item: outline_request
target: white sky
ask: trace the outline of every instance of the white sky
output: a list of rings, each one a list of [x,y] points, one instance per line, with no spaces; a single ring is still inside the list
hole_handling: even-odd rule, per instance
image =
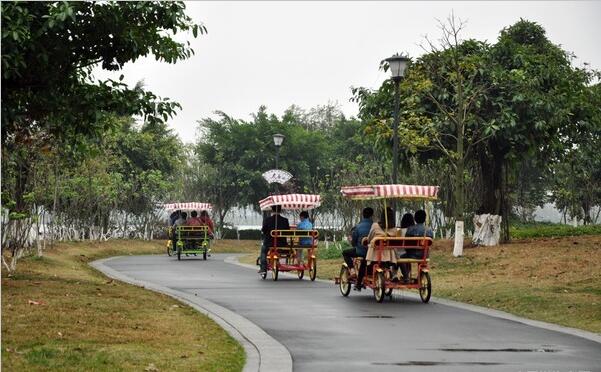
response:
[[[435,40],[440,36],[437,19],[445,19],[452,11],[468,24],[462,37],[495,42],[500,30],[522,18],[541,23],[553,42],[576,54],[578,66],[587,61],[594,69],[601,69],[601,53],[599,39],[601,32],[601,2],[588,1],[484,2],[271,2],[187,2],[187,12],[196,22],[204,23],[209,34],[189,39],[196,53],[192,58],[173,65],[157,62],[151,57],[127,64],[123,71],[111,75],[106,72],[96,72],[97,77],[118,77],[122,72],[130,85],[144,79],[147,89],[162,97],[168,97],[184,106],[170,124],[184,142],[194,142],[197,120],[210,116],[218,109],[236,118],[249,119],[261,104],[267,106],[269,112],[281,115],[292,103],[307,109],[330,101],[339,103],[346,116],[357,115],[357,104],[350,102],[350,86],[378,87],[388,75],[378,69],[380,61],[397,52],[406,52],[414,58],[423,52],[418,45],[426,35]]]

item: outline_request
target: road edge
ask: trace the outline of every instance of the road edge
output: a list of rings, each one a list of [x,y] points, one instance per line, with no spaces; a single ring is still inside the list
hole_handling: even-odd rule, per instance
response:
[[[90,262],[90,266],[107,276],[120,281],[170,296],[190,306],[201,313],[206,315],[219,325],[243,346],[246,356],[243,372],[285,372],[292,371],[292,358],[287,348],[268,334],[262,329],[251,321],[228,309],[212,302],[204,298],[157,284],[132,278],[105,265],[105,262],[127,256],[115,256]]]
[[[442,298],[432,297],[429,302],[474,312],[498,318],[512,321],[547,330],[563,333],[593,341],[601,344],[601,334],[574,328],[559,325],[521,317],[504,311],[479,306]],[[250,269],[257,269],[252,265],[239,262],[238,256],[229,256],[223,262],[244,267]],[[419,294],[406,291],[398,291],[404,296],[414,299],[420,299]],[[325,283],[334,284],[332,280],[315,279],[315,281]],[[297,277],[294,275],[280,272],[280,275],[291,275],[291,277]]]

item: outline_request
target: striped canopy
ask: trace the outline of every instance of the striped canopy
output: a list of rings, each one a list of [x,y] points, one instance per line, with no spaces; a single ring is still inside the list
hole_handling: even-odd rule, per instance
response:
[[[345,197],[356,200],[380,199],[391,198],[416,199],[426,199],[433,200],[437,198],[439,187],[435,186],[409,185],[394,184],[390,185],[374,185],[346,186],[341,188],[341,192]]]
[[[259,203],[261,210],[270,210],[273,205],[280,205],[283,210],[306,210],[315,208],[320,206],[320,195],[304,194],[287,194],[285,195],[272,195],[259,201]]]
[[[196,211],[208,210],[206,211],[212,210],[212,206],[210,203],[190,202],[180,202],[182,203],[177,203],[163,204],[163,208],[168,211],[181,210],[198,210]]]

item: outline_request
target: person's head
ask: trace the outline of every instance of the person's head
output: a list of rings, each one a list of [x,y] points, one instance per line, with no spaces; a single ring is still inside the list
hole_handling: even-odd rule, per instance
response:
[[[207,217],[209,216],[207,211],[206,210],[202,210],[204,211],[201,211],[200,216],[203,217]]]
[[[309,215],[307,211],[302,211],[299,216],[301,220],[304,220],[309,218]]]
[[[272,214],[277,214],[281,213],[281,206],[279,205],[275,205],[271,207],[272,211]]]
[[[426,212],[423,210],[417,210],[415,213],[415,223],[420,224],[421,224],[425,223],[426,219]]]
[[[363,218],[367,219],[371,219],[373,216],[374,212],[373,208],[369,207],[367,207],[363,209],[362,214]]]
[[[181,212],[180,217],[181,215],[181,218],[185,220],[186,218],[187,220],[187,213],[185,212]]]
[[[402,216],[402,217],[400,225],[401,228],[407,228],[415,224],[415,221],[413,216],[411,213],[407,213]]]
[[[384,210],[382,210],[380,221],[380,226],[385,229],[395,227],[396,223],[395,222],[395,216],[393,211],[392,208],[388,207]]]
[[[197,210],[196,212],[195,210],[191,212],[191,216],[192,218],[196,218],[198,215]]]

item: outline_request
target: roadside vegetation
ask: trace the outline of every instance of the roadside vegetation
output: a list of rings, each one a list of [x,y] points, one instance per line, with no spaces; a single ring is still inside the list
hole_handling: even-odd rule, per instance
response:
[[[130,285],[111,280],[88,266],[88,262],[110,255],[165,254],[163,241],[116,240],[108,242],[62,243],[46,251],[43,257],[27,257],[22,260],[18,271],[8,276],[6,270],[2,270],[2,369],[9,371],[189,371],[193,370],[212,371],[241,371],[245,360],[243,348],[212,320],[193,309],[169,297]]]
[[[539,223],[520,224],[510,227],[511,236],[517,239],[552,237],[574,236],[589,235],[601,235],[601,225],[584,225],[575,227],[573,226],[561,224],[543,223],[537,222]]]

